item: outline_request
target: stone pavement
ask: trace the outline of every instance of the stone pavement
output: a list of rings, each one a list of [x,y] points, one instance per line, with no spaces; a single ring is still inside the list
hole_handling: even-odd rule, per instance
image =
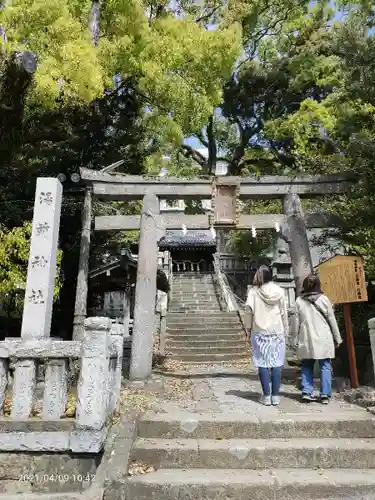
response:
[[[291,370],[293,378],[288,380],[283,377],[283,382],[281,388],[281,402],[279,407],[265,407],[258,402],[261,392],[261,387],[255,370],[248,364],[234,366],[216,365],[194,365],[183,370],[164,374],[165,377],[170,377],[191,380],[194,400],[188,400],[177,403],[164,402],[159,405],[158,410],[162,412],[180,409],[184,408],[194,412],[218,412],[225,413],[234,411],[260,416],[274,416],[288,414],[306,414],[310,415],[343,413],[341,411],[361,411],[358,406],[347,403],[338,394],[334,395],[329,405],[325,406],[315,403],[306,405],[300,402],[300,392],[297,388],[297,381],[295,377],[295,371]],[[288,370],[284,370],[287,377]]]
[[[294,500],[305,499],[336,500],[340,498],[370,500],[375,498],[375,420],[370,413],[335,396],[327,407],[316,403],[306,405],[301,403],[295,381],[284,380],[280,407],[264,407],[258,403],[260,387],[256,374],[248,365],[241,368],[216,365],[194,366],[164,376],[191,380],[193,398],[180,401],[164,401],[143,417],[139,425],[139,436],[133,446],[132,459],[136,462],[151,465],[152,473],[131,477],[128,487],[128,500],[170,500],[174,499],[187,500],[200,498],[214,500],[261,500]]]

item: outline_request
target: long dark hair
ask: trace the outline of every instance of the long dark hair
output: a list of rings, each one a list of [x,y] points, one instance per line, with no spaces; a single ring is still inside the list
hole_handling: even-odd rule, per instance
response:
[[[270,267],[262,264],[256,272],[253,281],[253,286],[257,286],[259,287],[267,283],[272,281],[272,271]]]
[[[314,273],[313,273],[304,278],[302,289],[302,293],[303,295],[316,294],[322,294],[321,284],[320,279],[318,275]]]

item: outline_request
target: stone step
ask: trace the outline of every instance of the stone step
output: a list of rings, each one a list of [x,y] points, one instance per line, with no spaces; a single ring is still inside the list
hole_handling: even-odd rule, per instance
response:
[[[173,338],[169,337],[167,339],[167,344],[169,348],[178,348],[182,347],[207,349],[212,348],[219,348],[229,346],[240,346],[244,349],[248,348],[248,341],[243,338],[242,336],[234,341],[231,340],[221,339],[214,342],[211,341],[201,340],[201,336],[199,340],[195,340],[179,341],[177,336]]]
[[[172,283],[172,289],[173,293],[176,290],[191,291],[195,289],[208,290],[215,291],[216,289],[215,285],[212,283],[204,283],[200,282],[202,283]]]
[[[217,330],[231,332],[234,330],[243,331],[243,328],[240,322],[227,323],[226,321],[218,321],[217,323],[213,322],[206,321],[208,317],[210,312],[215,313],[215,311],[206,312],[203,317],[200,313],[203,311],[196,311],[196,316],[200,319],[191,324],[187,317],[185,322],[181,322],[171,321],[167,322],[168,330],[175,330],[180,332],[182,331],[191,330],[194,334],[194,332],[198,333],[203,330],[206,332],[211,331],[216,332]]]
[[[152,499],[163,500],[190,500],[194,499],[215,500],[341,500],[369,500],[374,497],[375,485],[375,475],[373,469],[362,470],[350,469],[336,469],[323,471],[306,469],[275,469],[266,471],[207,469],[195,469],[191,470],[177,469],[162,469],[155,472],[130,478],[127,488],[126,498],[130,500],[148,500]]]
[[[176,300],[172,301],[169,303],[169,307],[174,307],[184,305],[191,306],[195,306],[199,305],[208,307],[213,305],[218,306],[219,306],[219,302],[217,298],[209,299],[202,299],[184,300],[182,297],[181,300]]]
[[[194,271],[186,272],[175,271],[172,276],[173,276],[173,279],[198,279],[211,278],[215,276],[215,274],[213,271],[199,272]]]
[[[235,312],[233,312],[221,311],[212,316],[211,315],[212,319],[222,320],[223,319],[234,319],[239,320],[239,315]],[[190,315],[176,314],[169,314],[168,317],[169,319],[173,319],[177,320],[182,319],[180,320],[186,321],[186,316]],[[191,314],[189,319],[191,319],[195,318],[195,314]]]
[[[171,301],[169,302],[169,306],[178,305],[184,304],[193,305],[201,303],[204,304],[219,304],[219,301],[217,297],[201,297],[187,298],[183,296],[179,297],[181,298],[176,298],[176,297]]]
[[[176,291],[183,290],[188,292],[193,290],[193,288],[201,288],[204,290],[208,289],[214,291],[216,290],[216,286],[212,283],[205,283],[193,284],[195,283],[186,284],[172,283],[172,295],[174,291]]]
[[[202,323],[199,325],[194,325],[188,324],[184,325],[179,323],[177,324],[168,324],[167,329],[167,334],[178,335],[182,334],[187,335],[189,334],[199,336],[203,335],[204,336],[213,334],[217,335],[218,334],[228,335],[237,334],[245,335],[244,334],[241,324],[229,325],[204,324],[204,320],[202,317]]]
[[[204,320],[202,317],[202,323],[199,325],[193,325],[193,326],[189,324],[185,325],[180,324],[168,324],[167,329],[167,335],[179,335],[181,334],[186,335],[190,334],[196,336],[204,336],[213,334],[217,335],[218,334],[228,335],[237,334],[245,335],[241,325],[240,324],[230,325],[220,325],[212,324],[214,325],[204,324]]]
[[[198,302],[195,303],[187,304],[183,302],[178,303],[180,304],[170,304],[168,311],[172,312],[178,312],[178,310],[176,311],[176,309],[184,308],[191,309],[195,310],[196,309],[203,311],[206,309],[214,309],[218,312],[222,311],[221,310],[219,304],[216,302],[209,302],[201,304],[197,303]]]
[[[177,340],[187,342],[196,342],[204,339],[205,341],[210,342],[222,341],[229,342],[236,342],[241,341],[245,338],[242,333],[232,333],[222,334],[208,333],[194,334],[186,333],[172,334],[168,331],[167,342]]]
[[[291,468],[309,468],[318,467],[322,469],[342,468],[353,469],[375,469],[375,439],[304,438],[284,439],[237,439],[221,440],[219,435],[217,439],[158,439],[138,438],[133,445],[132,456],[137,461],[153,465],[157,469],[164,468],[177,469],[181,468],[236,469],[258,469],[281,468],[287,465]]]
[[[187,354],[195,355],[206,354],[212,355],[221,354],[233,354],[240,353],[244,355],[248,355],[245,345],[236,345],[236,343],[228,343],[225,345],[218,346],[210,345],[203,347],[194,347],[190,344],[183,346],[171,346],[169,343],[167,349],[168,354],[181,356],[185,356]]]
[[[182,293],[182,292],[178,294],[177,293],[173,293],[172,300],[171,302],[185,300],[185,301],[204,300],[217,300],[217,296],[216,294],[204,293]]]
[[[340,413],[308,414],[300,414],[296,413],[267,416],[259,416],[242,413],[230,413],[196,414],[184,412],[173,412],[164,414],[149,412],[139,421],[139,436],[145,438],[177,439],[181,438],[200,439],[242,439],[251,438],[255,439],[292,438],[364,438],[375,438],[375,421],[368,412],[360,410],[353,410]]]
[[[237,353],[219,354],[208,353],[202,354],[197,354],[193,353],[185,354],[173,354],[166,356],[171,359],[193,363],[198,362],[204,362],[208,363],[213,362],[232,361],[238,359],[244,359],[250,355],[246,352],[235,352]]]
[[[214,303],[218,304],[219,302],[217,297],[216,296],[212,297],[202,297],[188,298],[182,295],[179,299],[175,297],[171,300],[169,304],[172,305],[180,305],[181,303],[192,304],[202,303],[203,304],[210,304]]]
[[[179,286],[181,287],[202,286],[208,286],[212,287],[216,286],[215,282],[211,280],[173,280],[172,282],[172,286],[175,287]]]
[[[204,311],[219,311],[221,310],[218,304],[210,306],[200,306],[196,305],[186,306],[180,305],[182,306],[174,306],[169,309],[170,312],[182,312],[199,311],[197,312]]]
[[[210,282],[195,282],[191,281],[193,282],[172,282],[172,290],[191,290],[195,288],[200,289],[207,289],[214,290],[216,289],[216,285],[212,281]]]
[[[188,314],[183,314],[177,315],[176,313],[168,314],[167,319],[168,324],[190,324],[199,323],[203,320],[207,324],[215,325],[216,324],[223,324],[228,325],[239,324],[241,319],[237,316],[228,317],[220,314],[219,310],[216,315],[206,314],[202,313],[202,317],[197,316],[197,315],[192,313]]]
[[[214,304],[206,305],[200,305],[196,304],[188,305],[183,304],[179,305],[170,306],[168,312],[174,313],[175,312],[187,313],[192,312],[198,312],[198,313],[207,311],[208,312],[220,312],[221,310],[218,304]]]
[[[239,331],[243,331],[242,324],[238,321],[229,322],[225,320],[216,322],[210,321],[203,317],[199,317],[198,315],[200,311],[197,311],[197,317],[194,322],[190,321],[187,318],[185,322],[167,321],[167,325],[168,329],[183,331],[190,330],[194,332],[196,329],[197,333],[200,331],[215,331],[219,330],[221,331],[226,330],[229,334],[231,330]]]
[[[173,279],[187,279],[185,280],[194,279],[212,279],[216,276],[214,272],[198,272],[194,271],[190,272],[178,272],[174,271],[172,275]]]
[[[173,284],[179,285],[177,284],[183,285],[200,284],[204,284],[214,285],[215,283],[211,276],[206,278],[201,278],[203,279],[195,278],[181,278],[172,279],[172,284],[175,285]]]

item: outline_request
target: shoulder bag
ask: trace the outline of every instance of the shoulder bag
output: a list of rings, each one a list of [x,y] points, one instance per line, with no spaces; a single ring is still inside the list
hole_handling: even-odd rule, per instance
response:
[[[313,306],[320,314],[324,319],[328,325],[330,329],[335,345],[336,343],[335,338],[333,332],[332,327],[328,318],[324,312],[320,308],[316,303],[307,299],[304,300],[307,300],[310,304],[314,305]]]

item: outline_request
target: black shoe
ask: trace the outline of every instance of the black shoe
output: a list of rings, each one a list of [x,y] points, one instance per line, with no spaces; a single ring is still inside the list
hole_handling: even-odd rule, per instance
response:
[[[316,401],[316,398],[312,395],[303,393],[302,396],[302,402],[307,402],[305,403],[314,402]]]

